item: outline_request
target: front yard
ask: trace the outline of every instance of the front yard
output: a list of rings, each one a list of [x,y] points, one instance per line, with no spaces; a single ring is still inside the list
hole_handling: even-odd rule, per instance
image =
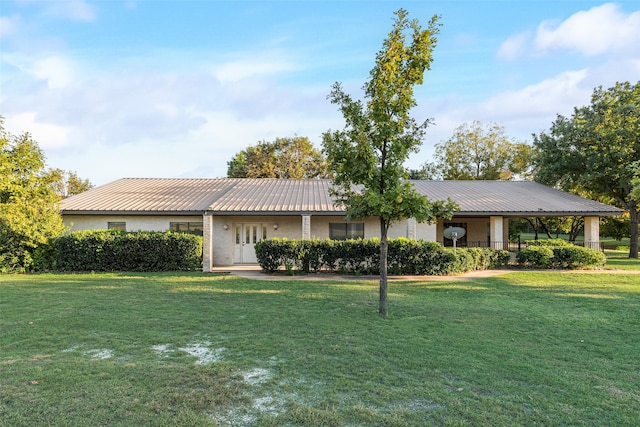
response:
[[[377,316],[377,283],[373,281],[260,281],[202,274],[101,274],[0,276],[0,425],[14,426],[99,425],[325,426],[524,425],[636,425],[640,404],[640,274],[629,272],[515,272],[496,277],[453,280],[391,282],[389,293],[390,316],[386,321]]]

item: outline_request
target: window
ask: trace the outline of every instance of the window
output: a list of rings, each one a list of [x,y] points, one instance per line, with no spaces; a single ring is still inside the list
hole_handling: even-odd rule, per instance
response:
[[[333,240],[360,239],[364,238],[364,223],[329,223],[329,238]]]
[[[170,222],[170,230],[173,231],[194,234],[202,236],[203,234],[203,222]]]
[[[126,222],[108,222],[108,228],[109,230],[113,230],[126,231]]]
[[[456,227],[463,228],[466,232],[467,228],[467,223],[445,222],[443,224],[443,229],[446,229],[450,227]],[[467,247],[467,236],[465,231],[465,235],[461,237],[458,237],[456,241],[456,245],[460,247]],[[449,247],[453,247],[453,240],[443,237],[444,241],[444,246]]]

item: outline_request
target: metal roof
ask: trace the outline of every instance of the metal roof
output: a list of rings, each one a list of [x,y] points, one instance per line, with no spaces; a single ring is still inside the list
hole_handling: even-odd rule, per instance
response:
[[[211,204],[218,199],[231,188],[233,182],[226,179],[166,179],[124,178],[89,190],[61,201],[61,210],[63,214],[84,213],[175,213],[185,213],[202,212],[208,209]]]
[[[200,214],[207,210],[217,214],[263,214],[280,215],[305,213],[319,215],[343,215],[345,210],[340,206],[335,206],[329,192],[331,180],[251,179],[218,178],[214,179],[184,179],[124,178],[61,201],[61,210],[63,214],[193,214]],[[484,216],[491,215],[514,216],[557,216],[586,215],[609,216],[622,214],[620,209],[548,187],[534,182],[518,181],[412,181],[417,191],[433,200],[444,200],[450,198],[461,206],[456,216]]]
[[[538,183],[527,181],[412,181],[417,191],[433,200],[443,200],[450,198],[459,205],[459,215],[478,216],[484,216],[493,214],[507,216],[563,216],[586,215],[609,216],[620,215],[622,210],[608,205],[555,189]]]
[[[344,208],[334,206],[333,200],[329,194],[330,180],[265,179],[234,179],[232,187],[229,191],[210,205],[209,210],[220,213],[267,213],[272,214],[311,213],[318,214],[337,213],[344,214]]]

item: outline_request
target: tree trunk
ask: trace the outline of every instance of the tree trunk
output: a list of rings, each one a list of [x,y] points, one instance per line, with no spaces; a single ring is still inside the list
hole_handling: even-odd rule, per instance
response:
[[[547,238],[551,239],[552,237],[552,236],[546,225],[541,218],[537,218],[538,221],[544,232],[546,233],[547,237]],[[536,234],[536,240],[538,239],[537,232]]]
[[[639,217],[638,206],[637,204],[631,206],[629,210],[630,216],[630,247],[629,258],[633,258],[638,259],[638,239],[639,235],[638,230]]]
[[[572,217],[572,220],[570,228],[569,237],[569,241],[571,242],[575,242],[577,238],[579,232],[582,226],[584,225],[582,220],[578,217]]]
[[[379,312],[380,316],[385,317],[387,316],[387,256],[388,250],[387,227],[386,221],[381,218],[380,221],[381,229],[380,252],[380,276],[379,299]]]

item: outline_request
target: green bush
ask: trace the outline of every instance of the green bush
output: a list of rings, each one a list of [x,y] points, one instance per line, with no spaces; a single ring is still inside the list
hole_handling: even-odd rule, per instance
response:
[[[604,254],[598,251],[580,246],[575,245],[562,239],[548,239],[550,240],[532,241],[527,241],[527,247],[517,254],[517,259],[518,263],[526,267],[541,268],[586,268],[601,267],[606,262],[606,258]]]
[[[537,246],[531,246],[524,249],[519,252],[516,257],[517,261],[522,265],[529,267],[548,268],[551,266],[551,260],[553,257],[553,248],[546,246],[541,245]]]
[[[258,261],[263,270],[271,273],[283,268],[292,275],[296,270],[303,273],[325,271],[338,272],[348,274],[379,274],[380,240],[376,238],[340,241],[326,240],[294,240],[274,238],[262,241],[256,244],[255,248]],[[418,241],[406,238],[389,239],[388,260],[388,273],[394,275],[443,275],[503,266],[509,263],[509,253],[505,251],[497,251],[489,249],[458,249],[456,254],[436,242]]]
[[[528,240],[526,240],[525,243],[527,247],[536,246],[559,247],[564,247],[575,246],[570,242],[563,239],[555,238],[557,239]]]
[[[47,247],[43,247],[38,253],[37,265],[40,270],[75,271],[167,271],[190,270],[201,268],[202,254],[202,237],[190,234],[170,232],[125,232],[110,230],[88,230],[75,232],[54,239]]]

